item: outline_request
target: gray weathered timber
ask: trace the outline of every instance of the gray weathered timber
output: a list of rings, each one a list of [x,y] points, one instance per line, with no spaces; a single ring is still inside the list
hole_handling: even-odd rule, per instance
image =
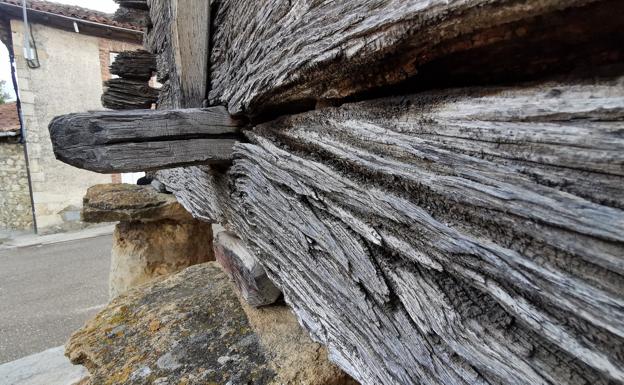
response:
[[[182,100],[182,107],[187,108],[200,106],[207,96],[208,78],[209,44],[210,0],[171,0],[172,16],[172,48],[176,65],[175,72],[179,77],[180,91],[179,95]]]
[[[147,10],[147,0],[113,0],[121,7],[134,9]]]
[[[550,83],[511,88],[466,89],[368,101],[296,115],[258,126],[249,136],[253,144],[237,144],[230,176],[233,181],[230,219],[233,228],[257,256],[307,329],[330,348],[332,358],[363,384],[611,384],[624,382],[624,135],[624,88],[621,79],[570,84]]]
[[[214,20],[214,33],[211,60],[211,90],[209,96],[210,104],[227,104],[231,114],[255,114],[269,112],[272,108],[325,99],[341,99],[357,93],[401,82],[417,74],[421,65],[452,54],[492,46],[519,44],[537,29],[537,36],[552,36],[551,44],[541,40],[544,54],[536,56],[539,67],[558,60],[538,60],[559,45],[567,37],[557,35],[559,28],[544,28],[551,21],[564,20],[561,29],[582,22],[584,12],[574,13],[574,21],[556,13],[590,5],[613,13],[622,9],[616,2],[605,0],[539,0],[518,2],[513,0],[424,0],[302,1],[262,0],[250,2],[246,0],[225,0],[219,2]],[[598,30],[611,19],[603,16],[594,20],[590,32]],[[587,31],[581,27],[581,36],[571,38],[565,47],[587,38]],[[507,55],[498,55],[494,62],[503,62]],[[572,37],[577,30],[571,29],[564,32]],[[468,63],[454,63],[454,70]],[[529,53],[533,46],[520,46]],[[514,63],[504,62],[505,66],[513,67]],[[611,26],[616,31],[622,28]]]
[[[188,0],[178,4],[180,0],[148,0],[149,9],[152,26],[145,36],[144,45],[148,51],[158,55],[158,73],[159,81],[164,84],[158,103],[163,108],[188,108],[201,106],[207,95],[208,81],[210,1],[200,0]]]
[[[214,171],[208,166],[191,166],[161,170],[156,173],[156,178],[166,186],[168,190],[172,191],[180,203],[196,218],[209,223],[226,223],[226,211],[230,204],[222,204],[225,200],[229,199],[229,193],[227,189],[227,182],[223,174]]]
[[[115,61],[111,64],[110,69],[111,74],[117,75],[121,78],[142,80],[148,81],[156,70],[156,56],[144,50],[138,50],[136,51],[127,51],[121,52],[116,56]]]
[[[175,57],[171,39],[173,25],[171,3],[169,0],[147,0],[151,24],[144,36],[143,48],[157,56],[157,78],[159,82],[163,84],[158,100],[157,105],[159,109],[167,109],[182,108],[181,89],[175,63]]]
[[[147,80],[142,80],[119,78],[115,78],[109,80],[104,83],[106,89],[101,98],[102,105],[107,108],[119,110],[138,109],[149,109],[158,99],[159,95],[159,91],[149,86]]]
[[[213,245],[216,259],[234,282],[244,300],[250,305],[254,307],[258,307],[270,305],[276,302],[281,295],[281,292],[268,277],[263,267],[255,256],[248,250],[243,241],[233,233],[226,231],[221,231],[215,236],[215,240]]]
[[[132,23],[141,27],[146,28],[150,24],[149,15],[148,11],[146,10],[135,8],[128,8],[120,6],[116,11],[113,17],[114,20],[119,22],[126,23]]]
[[[151,170],[185,165],[219,163],[228,162],[231,158],[232,147],[239,139],[239,127],[242,121],[231,118],[223,107],[213,107],[202,109],[166,110],[102,111],[64,115],[54,118],[50,124],[49,129],[54,152],[58,159],[77,167],[104,173]]]

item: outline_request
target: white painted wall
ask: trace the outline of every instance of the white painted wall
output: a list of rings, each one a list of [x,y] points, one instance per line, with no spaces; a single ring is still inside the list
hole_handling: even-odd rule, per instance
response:
[[[57,115],[90,110],[102,110],[100,98],[103,91],[98,38],[60,30],[37,24],[32,25],[32,31],[36,44],[41,67],[37,69],[28,68],[23,57],[23,23],[18,20],[11,20],[11,26],[19,87],[25,121],[37,222],[39,229],[64,223],[63,212],[69,210],[75,213],[76,208],[82,207],[82,199],[88,187],[100,183],[110,183],[111,176],[81,170],[58,161],[54,157],[47,127],[51,119]]]

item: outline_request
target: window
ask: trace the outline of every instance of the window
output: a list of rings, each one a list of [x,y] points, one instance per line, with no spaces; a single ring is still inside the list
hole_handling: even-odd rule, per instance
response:
[[[109,67],[114,62],[116,58],[119,53],[117,52],[109,52]],[[119,76],[112,74],[111,73],[111,78],[118,78]]]

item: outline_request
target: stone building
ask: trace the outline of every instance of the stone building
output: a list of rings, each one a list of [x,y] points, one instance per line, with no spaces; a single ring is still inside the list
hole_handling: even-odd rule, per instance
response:
[[[6,180],[21,191],[28,183],[28,178],[24,183],[24,175],[29,175],[36,228],[45,232],[57,229],[76,227],[79,223],[79,212],[86,189],[93,184],[111,182],[111,175],[104,175],[75,169],[56,160],[49,140],[48,125],[52,117],[62,114],[87,110],[103,110],[100,99],[103,91],[103,81],[110,79],[109,66],[117,52],[139,49],[143,34],[139,27],[113,21],[110,15],[87,9],[42,1],[27,1],[28,29],[23,18],[22,0],[0,0],[0,38],[7,47],[16,71],[18,97],[24,124],[24,141],[27,149],[29,172],[23,159],[18,160],[23,152],[13,136],[9,139],[3,139],[0,152],[12,152],[11,157],[2,156],[1,163],[3,188],[8,188]],[[25,214],[20,211],[25,201],[23,193],[18,196],[8,195],[2,198],[0,227],[11,228],[21,228],[30,226]],[[29,41],[30,50],[26,59],[25,41]],[[30,30],[30,37],[24,40],[25,30]],[[119,181],[119,175],[112,175],[113,181]],[[21,184],[15,185],[12,180],[19,180]],[[33,209],[29,206],[24,212]]]
[[[23,146],[20,142],[20,126],[16,102],[0,105],[0,229],[29,229],[32,225],[32,215],[27,173]]]

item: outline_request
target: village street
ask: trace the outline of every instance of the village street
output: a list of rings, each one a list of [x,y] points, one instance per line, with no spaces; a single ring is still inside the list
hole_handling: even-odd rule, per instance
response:
[[[108,301],[108,278],[111,244],[111,234],[89,238],[5,249],[0,248],[0,364],[64,344],[72,332],[76,330]]]

